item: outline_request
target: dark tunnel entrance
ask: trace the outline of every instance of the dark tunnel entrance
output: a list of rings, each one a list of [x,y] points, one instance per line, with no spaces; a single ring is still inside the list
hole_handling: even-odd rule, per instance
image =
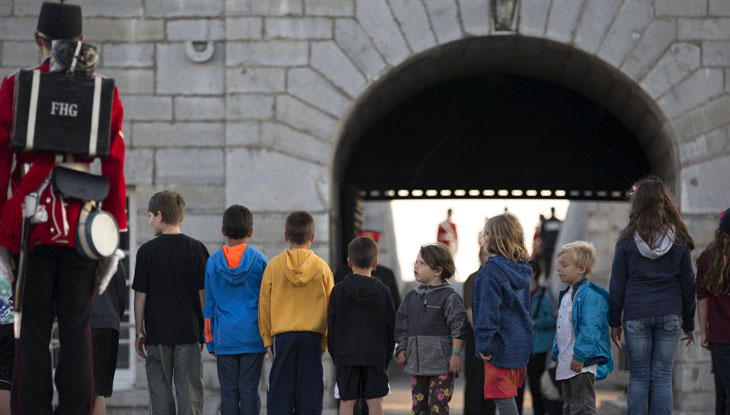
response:
[[[344,259],[344,246],[362,227],[362,201],[407,198],[566,198],[576,200],[626,200],[626,193],[634,181],[650,173],[660,175],[672,184],[674,167],[673,150],[663,128],[663,117],[654,104],[633,82],[595,58],[558,44],[523,37],[498,37],[466,40],[442,47],[410,60],[371,87],[353,109],[343,127],[335,156],[333,189],[334,213],[333,258]]]

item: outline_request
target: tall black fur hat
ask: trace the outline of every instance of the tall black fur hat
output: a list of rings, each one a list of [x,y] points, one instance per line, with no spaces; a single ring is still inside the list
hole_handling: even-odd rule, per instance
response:
[[[82,11],[80,6],[69,4],[53,2],[43,2],[40,12],[36,31],[46,36],[50,40],[57,40],[62,39],[77,40],[82,34]]]
[[[726,209],[721,215],[720,228],[726,233],[730,235],[730,209]]]

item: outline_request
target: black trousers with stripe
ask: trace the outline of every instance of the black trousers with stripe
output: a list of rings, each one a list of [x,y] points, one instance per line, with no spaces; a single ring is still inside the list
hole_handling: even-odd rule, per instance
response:
[[[55,414],[90,414],[92,410],[93,394],[90,328],[89,323],[97,261],[82,259],[74,248],[39,245],[30,255],[25,287],[21,331],[21,337],[16,344],[16,369],[12,388],[11,403],[12,413],[16,415],[44,415],[54,413],[52,406],[53,391],[51,359],[49,348],[53,320],[57,315],[60,347],[55,375],[55,383],[59,397]]]

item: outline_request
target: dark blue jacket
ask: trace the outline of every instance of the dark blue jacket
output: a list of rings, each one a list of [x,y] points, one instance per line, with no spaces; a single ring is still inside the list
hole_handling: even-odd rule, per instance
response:
[[[503,256],[496,256],[489,259],[479,271],[476,277],[473,296],[473,316],[477,357],[480,353],[486,356],[493,355],[491,363],[498,367],[510,369],[519,369],[526,365],[530,357],[533,334],[529,305],[530,281],[532,274],[531,265],[524,263],[514,262]]]
[[[609,294],[605,289],[587,280],[583,279],[574,285],[572,294],[573,298],[573,306],[571,310],[571,319],[573,334],[575,338],[575,344],[573,350],[573,358],[585,366],[597,365],[596,380],[604,379],[613,369],[614,365],[611,352],[609,326],[608,327]],[[552,360],[557,360],[559,352],[556,334],[552,352]],[[560,293],[559,302],[561,302],[568,289]]]
[[[686,331],[694,331],[694,315],[696,306],[695,291],[695,281],[690,248],[684,240],[674,244],[668,252],[656,259],[643,257],[633,239],[617,245],[614,255],[610,284],[610,327],[617,327],[621,325],[621,316],[623,310],[623,322],[640,318],[671,314],[682,316],[682,329]]]

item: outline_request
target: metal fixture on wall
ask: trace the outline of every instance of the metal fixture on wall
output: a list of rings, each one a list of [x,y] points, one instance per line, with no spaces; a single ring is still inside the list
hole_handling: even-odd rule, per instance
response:
[[[496,31],[515,31],[517,19],[519,14],[520,0],[491,0],[491,5],[492,15],[494,23],[494,27]]]

